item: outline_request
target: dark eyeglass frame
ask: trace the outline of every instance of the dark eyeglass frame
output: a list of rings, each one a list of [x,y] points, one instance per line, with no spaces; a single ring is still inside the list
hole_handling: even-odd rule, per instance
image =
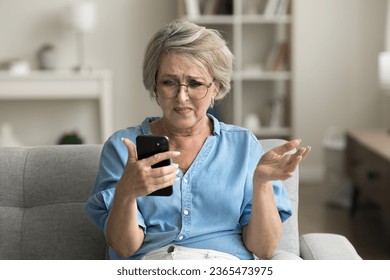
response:
[[[162,95],[160,95],[162,98],[167,99],[171,99],[176,98],[178,93],[180,92],[180,88],[181,86],[185,86],[186,87],[186,91],[189,98],[195,100],[200,100],[206,97],[208,93],[209,88],[211,87],[215,80],[215,78],[208,84],[206,84],[201,82],[197,82],[198,84],[206,87],[207,88],[205,94],[200,98],[193,98],[190,94],[188,90],[189,85],[190,87],[191,82],[187,84],[180,83],[176,83],[175,87],[176,87],[177,92],[174,96],[170,97],[166,97]],[[156,88],[158,88],[159,83],[161,86],[161,82],[157,82],[156,80]]]

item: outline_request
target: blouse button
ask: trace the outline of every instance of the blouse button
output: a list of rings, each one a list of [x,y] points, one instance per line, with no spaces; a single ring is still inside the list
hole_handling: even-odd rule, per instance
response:
[[[183,213],[186,217],[189,213],[189,211],[188,210],[184,210]]]
[[[187,184],[188,183],[188,179],[186,178],[185,177],[183,181],[185,181],[183,182]]]
[[[183,240],[184,237],[181,235],[178,237],[179,240]]]

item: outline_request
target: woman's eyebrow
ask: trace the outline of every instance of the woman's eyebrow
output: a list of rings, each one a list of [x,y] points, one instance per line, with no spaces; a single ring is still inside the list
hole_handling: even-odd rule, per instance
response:
[[[177,75],[173,74],[169,74],[165,73],[166,74],[163,74],[159,77],[162,78],[177,78]]]
[[[160,78],[170,78],[179,79],[177,75],[173,74],[165,73],[160,76]],[[185,76],[186,79],[197,80],[205,80],[205,78],[201,76],[196,76],[188,75],[190,76]]]

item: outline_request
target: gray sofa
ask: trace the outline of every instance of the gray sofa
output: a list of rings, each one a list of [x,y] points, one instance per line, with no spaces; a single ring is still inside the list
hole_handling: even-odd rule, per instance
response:
[[[55,259],[104,259],[106,247],[104,236],[88,219],[84,213],[83,206],[91,190],[97,171],[101,145],[66,145],[62,146],[30,147],[20,148],[4,147],[0,148],[0,259],[44,259],[48,260]],[[298,209],[298,170],[293,177],[285,182],[293,204],[293,216],[284,225],[284,231],[282,240],[278,249],[306,259],[361,259],[350,242],[342,235],[320,233],[306,234],[299,237],[297,213]],[[280,145],[283,140],[263,140],[262,144],[266,150],[276,145]]]

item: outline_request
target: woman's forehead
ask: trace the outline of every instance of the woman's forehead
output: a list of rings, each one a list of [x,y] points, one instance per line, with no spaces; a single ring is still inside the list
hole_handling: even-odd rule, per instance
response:
[[[166,52],[161,55],[160,59],[159,72],[161,74],[167,74],[171,75],[184,74],[192,76],[204,76],[209,74],[206,68],[197,60],[188,56],[188,55],[181,53],[166,53]]]

